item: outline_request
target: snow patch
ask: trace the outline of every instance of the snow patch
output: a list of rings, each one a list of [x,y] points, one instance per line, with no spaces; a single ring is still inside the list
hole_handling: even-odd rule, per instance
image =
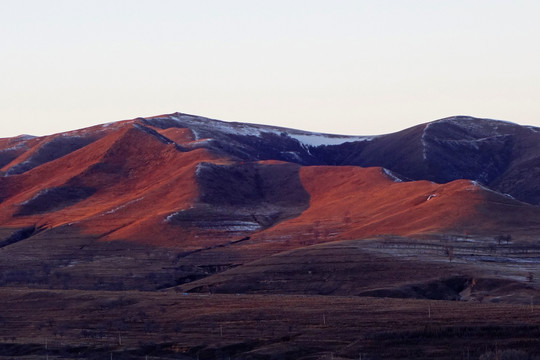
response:
[[[473,180],[470,180],[470,182],[473,186],[476,191],[481,189],[482,190],[488,191],[499,195],[503,195],[504,196],[503,194],[493,190],[483,185],[477,181]]]
[[[288,133],[289,136],[297,140],[302,144],[312,147],[324,146],[333,145],[340,145],[347,142],[371,141],[377,137],[375,136],[335,136],[324,134],[317,133],[307,134],[300,134]]]
[[[141,197],[130,201],[115,208],[105,212],[102,215],[112,214],[126,207],[143,199],[145,197]]]
[[[284,152],[281,152],[281,155],[294,161],[300,161],[302,160],[298,153],[294,151],[288,151]]]
[[[20,163],[16,164],[11,167],[5,172],[4,177],[10,176],[14,174],[16,175],[18,170],[22,168],[25,169],[29,164],[31,167],[32,163],[30,160],[27,160]]]
[[[310,147],[305,144],[301,142],[300,141],[300,146],[310,155],[312,156],[312,154],[310,150]]]
[[[23,134],[18,136],[15,138],[21,141],[25,141],[30,140],[36,138],[36,136],[25,134]]]
[[[36,199],[41,196],[44,195],[50,191],[52,189],[45,189],[40,191],[30,199],[23,202],[18,205],[22,206],[25,205]]]
[[[488,188],[486,188],[482,185],[476,181],[474,180],[469,180],[469,183],[473,186],[469,186],[464,190],[471,191],[478,191],[481,189],[487,190],[486,189]],[[492,191],[489,189],[488,189],[488,190]]]
[[[201,144],[213,142],[216,140],[211,138],[210,138],[206,138],[204,139],[196,140],[190,143],[193,145],[196,145]]]
[[[384,168],[382,168],[382,172],[393,181],[396,182],[403,182],[403,180],[399,178],[399,177],[395,175],[395,173],[388,169]]]
[[[201,175],[201,173],[205,167],[207,167],[209,166],[205,163],[203,162],[196,164],[195,175],[197,177]]]
[[[504,194],[489,188],[476,181],[472,180],[470,180],[470,182],[472,186],[465,188],[465,190],[470,191],[476,191],[483,190],[488,191],[495,194],[506,197],[518,203],[520,203],[524,205],[531,205],[527,203],[519,200],[508,194]]]
[[[262,227],[258,222],[242,221],[235,221],[231,220],[229,221],[224,221],[215,222],[207,221],[203,221],[196,223],[200,227],[209,230],[218,230],[234,232],[249,232],[258,230]]]
[[[475,118],[467,116],[456,116],[435,121],[434,123],[451,123],[460,127],[473,136],[481,136],[481,134],[492,133],[500,133],[500,131],[504,131],[504,128],[510,126],[515,127],[519,127],[520,125],[509,121],[499,120],[484,118]]]
[[[0,148],[0,152],[6,152],[20,149],[21,148],[26,146],[25,142],[21,141],[22,142],[18,142],[17,144],[7,148],[1,149]]]
[[[65,138],[80,138],[84,136],[82,136],[86,131],[80,130],[76,130],[79,132],[74,131],[72,132],[61,133],[57,135]]]
[[[428,123],[423,130],[423,131],[421,138],[422,150],[423,155],[423,159],[424,161],[427,160],[427,148],[428,146],[426,140],[425,141],[427,131],[428,129],[432,124],[433,123]]]
[[[252,136],[260,136],[262,132],[270,132],[269,129],[262,129],[262,126],[249,124],[231,123],[190,115],[178,114],[170,117],[170,119],[174,120],[182,124],[187,124],[194,134],[196,141],[200,139],[199,135],[195,129],[218,131],[225,133],[232,134]]]
[[[206,139],[202,139],[193,141],[186,145],[187,146],[192,149],[201,148],[199,147],[204,147],[204,145],[207,145],[215,141],[215,139],[209,138],[204,138]]]
[[[479,255],[466,255],[464,256],[460,256],[463,260],[474,261],[490,262],[499,263],[522,264],[536,264],[540,263],[540,259],[536,258],[525,258],[505,257],[501,256]]]
[[[443,140],[445,144],[448,144],[460,146],[465,146],[479,150],[480,146],[483,142],[496,140],[501,139],[505,140],[504,139],[507,135],[502,134],[504,135],[497,135],[480,138],[472,139],[449,140]]]
[[[172,213],[165,218],[164,222],[166,223],[170,223],[174,217],[186,211],[188,209],[182,209],[182,210],[175,212]]]
[[[504,120],[499,120],[488,118],[478,118],[467,116],[460,115],[462,116],[455,116],[441,119],[434,122],[441,123],[459,123],[459,125],[466,125],[467,128],[474,129],[482,128],[482,125],[488,125],[493,128],[493,127],[497,127],[501,125],[519,125],[513,122]]]
[[[195,129],[191,128],[192,129],[189,129],[192,133],[195,140],[196,141],[200,140],[201,138],[201,137],[197,131]]]

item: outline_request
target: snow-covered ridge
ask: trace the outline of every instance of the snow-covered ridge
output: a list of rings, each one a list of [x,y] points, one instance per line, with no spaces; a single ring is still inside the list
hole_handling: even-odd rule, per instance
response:
[[[370,141],[378,136],[348,136],[309,132],[292,129],[262,125],[242,123],[227,122],[195,116],[182,114],[175,114],[165,118],[160,119],[173,119],[183,126],[189,127],[195,136],[195,140],[199,140],[211,137],[211,134],[222,133],[233,135],[250,136],[260,137],[264,134],[271,134],[279,136],[287,136],[308,147],[315,147],[329,145],[339,145],[347,142]]]
[[[473,136],[480,136],[484,135],[488,132],[494,135],[501,130],[504,132],[504,128],[508,129],[510,127],[521,127],[521,125],[509,121],[484,118],[477,118],[466,116],[456,116],[442,119],[431,122],[430,124],[441,124],[448,123],[456,125],[465,130],[469,134]]]
[[[310,134],[287,134],[291,137],[297,140],[301,143],[311,147],[315,147],[329,145],[339,145],[348,142],[367,141],[371,141],[377,136],[343,136],[331,135],[316,133]]]
[[[17,137],[17,139],[24,140],[22,141],[26,140],[30,140],[35,138],[37,137],[32,135],[26,134],[22,134]]]
[[[441,119],[432,122],[435,123],[443,123],[447,122],[454,123],[458,123],[464,125],[468,125],[477,126],[480,124],[489,124],[493,126],[504,125],[521,126],[518,124],[510,121],[493,119],[489,118],[475,118],[475,117],[459,115],[460,116],[454,116]]]
[[[477,118],[465,116],[455,116],[453,117],[445,118],[427,123],[424,128],[422,133],[421,140],[423,152],[423,159],[427,160],[429,145],[428,139],[430,140],[443,141],[448,144],[453,144],[471,147],[479,150],[481,143],[508,136],[510,127],[520,127],[520,125],[512,122],[507,121],[482,118]],[[443,124],[451,124],[463,130],[468,136],[468,138],[456,139],[458,138],[440,138],[441,134],[435,136],[437,127]],[[428,137],[433,134],[435,137]]]

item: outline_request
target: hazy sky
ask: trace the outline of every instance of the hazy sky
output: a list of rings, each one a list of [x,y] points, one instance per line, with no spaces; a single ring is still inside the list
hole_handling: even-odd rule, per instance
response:
[[[0,138],[25,133],[41,135],[113,121],[180,111],[230,121],[262,123],[322,132],[365,135],[392,132],[420,123],[459,114],[507,120],[540,127],[540,1],[410,0],[286,0],[222,0],[218,1],[184,0],[0,0]]]

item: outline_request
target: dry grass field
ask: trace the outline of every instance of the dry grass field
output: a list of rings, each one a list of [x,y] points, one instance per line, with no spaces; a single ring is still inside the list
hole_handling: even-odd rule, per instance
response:
[[[109,292],[70,290],[35,290],[19,288],[1,288],[0,293],[0,359],[110,359],[309,359],[429,359],[475,359],[490,351],[502,353],[518,349],[525,359],[540,355],[540,306],[446,301],[392,299],[363,297],[273,295],[187,294],[176,292],[141,292],[137,291]]]

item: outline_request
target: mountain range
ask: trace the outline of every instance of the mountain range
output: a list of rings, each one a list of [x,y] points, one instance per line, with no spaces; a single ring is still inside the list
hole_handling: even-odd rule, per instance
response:
[[[540,245],[540,128],[494,120],[457,116],[422,124],[391,134],[372,136],[344,136],[253,124],[227,122],[177,113],[110,123],[42,137],[24,136],[0,139],[0,322],[0,356],[42,358],[44,354],[75,358],[162,356],[183,359],[287,359],[358,358],[451,358],[490,357],[486,343],[496,340],[495,354],[504,347],[509,355],[538,355],[538,322]]]
[[[346,240],[405,238],[410,242],[456,238],[464,244],[511,237],[514,243],[531,243],[540,230],[540,185],[536,180],[540,172],[540,129],[501,121],[458,116],[419,125],[393,134],[374,136],[341,136],[259,125],[218,121],[202,117],[177,113],[167,115],[123,121],[42,137],[23,136],[0,139],[0,246],[7,260],[2,267],[4,283],[41,283],[54,287],[58,279],[77,287],[116,286],[120,283],[129,288],[163,288],[180,285],[283,252]],[[148,254],[155,252],[169,254],[158,261],[150,261],[151,255],[133,255],[137,259],[131,265],[118,268],[131,253]],[[91,270],[97,266],[104,274],[97,277]],[[149,261],[157,266],[138,266]]]

